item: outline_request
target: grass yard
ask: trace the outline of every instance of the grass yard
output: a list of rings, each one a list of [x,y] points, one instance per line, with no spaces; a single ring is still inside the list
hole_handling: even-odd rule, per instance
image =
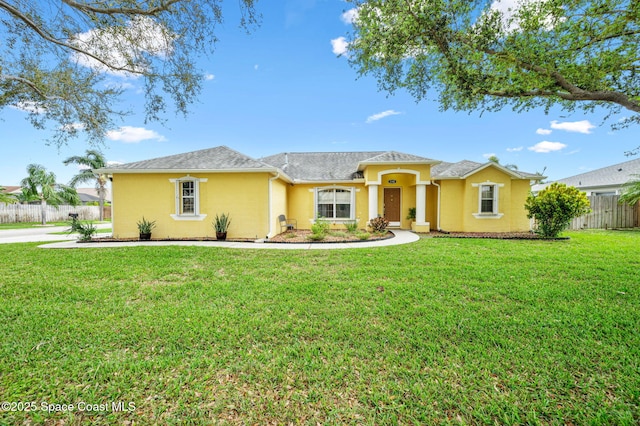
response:
[[[370,249],[301,251],[247,250],[193,247],[141,247],[103,249],[43,250],[32,244],[1,245],[0,302],[0,400],[15,403],[2,408],[0,424],[339,424],[501,424],[634,425],[640,421],[640,232],[573,232],[568,242],[425,238],[412,245]]]

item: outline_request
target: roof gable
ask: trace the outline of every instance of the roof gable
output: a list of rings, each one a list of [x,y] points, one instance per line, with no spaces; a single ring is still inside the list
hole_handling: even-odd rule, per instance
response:
[[[402,164],[432,164],[439,163],[439,161],[411,154],[402,153],[394,151],[387,151],[365,160],[360,162],[362,164],[378,164],[376,163],[385,164],[391,163]]]
[[[463,160],[456,163],[449,163],[443,162],[437,165],[432,168],[432,179],[464,179],[489,167],[493,167],[498,169],[516,179],[527,179],[538,180],[544,178],[543,176],[536,174],[509,169],[497,163],[493,162],[480,163],[468,160]]]

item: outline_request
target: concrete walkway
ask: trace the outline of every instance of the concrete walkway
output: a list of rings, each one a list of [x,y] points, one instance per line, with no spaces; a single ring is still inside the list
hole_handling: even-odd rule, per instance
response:
[[[101,248],[131,247],[134,246],[192,246],[215,247],[249,249],[284,249],[288,250],[315,249],[321,250],[330,249],[344,249],[380,247],[411,243],[417,241],[420,237],[416,234],[410,231],[404,230],[391,230],[396,235],[392,238],[383,240],[346,243],[260,243],[213,241],[150,241],[112,242],[80,243],[68,241],[41,245],[40,248],[54,248],[61,249],[80,248],[84,249]]]

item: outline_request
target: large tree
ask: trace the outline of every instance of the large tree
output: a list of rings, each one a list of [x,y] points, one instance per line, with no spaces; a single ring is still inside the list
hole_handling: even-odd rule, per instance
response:
[[[10,106],[27,111],[29,119],[36,128],[43,128],[54,123],[51,142],[61,145],[82,131],[89,142],[101,142],[107,130],[113,127],[115,117],[128,113],[114,106],[122,93],[124,85],[107,77],[120,76],[142,79],[144,85],[146,119],[157,121],[168,108],[166,98],[170,98],[176,111],[185,113],[200,91],[204,73],[195,63],[201,55],[213,52],[216,25],[222,22],[221,0],[120,0],[108,1],[0,0],[0,108]],[[254,8],[255,0],[240,0],[241,24],[246,30],[257,23]]]
[[[64,165],[75,164],[81,166],[79,173],[74,176],[68,184],[74,188],[83,183],[94,183],[99,199],[99,220],[103,221],[103,212],[104,202],[106,195],[106,186],[109,178],[104,174],[96,173],[93,171],[107,166],[105,156],[99,150],[86,150],[85,156],[72,156],[63,161]]]
[[[80,201],[79,197],[75,189],[69,186],[57,183],[55,174],[46,170],[44,166],[37,164],[31,164],[27,166],[28,176],[21,181],[21,185],[26,189],[25,194],[40,201],[41,205],[41,221],[42,225],[46,225],[46,208],[47,204],[55,206],[65,203],[72,205],[78,205]]]
[[[622,126],[640,122],[640,0],[353,0],[357,7],[354,22],[354,31],[349,42],[347,56],[360,75],[369,74],[376,77],[381,90],[392,92],[400,88],[408,90],[417,100],[423,100],[433,90],[437,92],[442,109],[492,111],[508,106],[519,112],[541,107],[547,111],[555,104],[570,112],[578,109],[591,112],[596,106],[603,106],[613,113],[625,110],[630,114]]]

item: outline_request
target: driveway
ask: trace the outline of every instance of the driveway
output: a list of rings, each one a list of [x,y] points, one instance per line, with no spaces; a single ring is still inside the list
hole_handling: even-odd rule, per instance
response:
[[[64,234],[58,235],[54,233],[67,232],[70,226],[45,226],[41,227],[18,229],[0,230],[0,244],[28,242],[44,242],[70,240],[72,241],[77,240],[78,236],[77,234]],[[110,228],[112,224],[98,224],[97,228]]]

